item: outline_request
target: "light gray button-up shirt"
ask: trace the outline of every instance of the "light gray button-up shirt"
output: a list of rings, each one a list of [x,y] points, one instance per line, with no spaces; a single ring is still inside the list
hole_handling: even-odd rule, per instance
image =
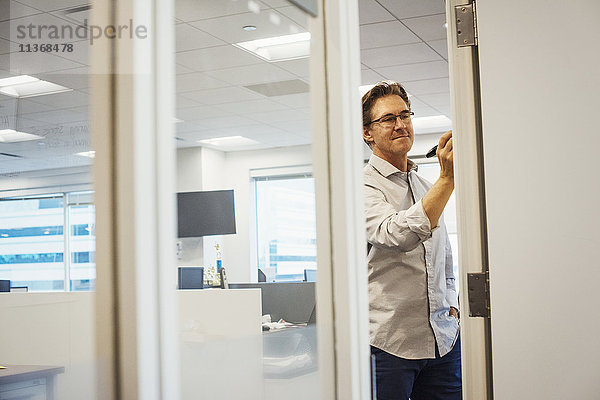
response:
[[[436,341],[441,357],[451,350],[458,335],[458,321],[448,313],[450,306],[458,308],[458,302],[454,279],[451,249],[445,225],[440,217],[440,225],[432,229],[420,201],[432,185],[417,174],[417,165],[408,160],[408,172],[403,172],[379,157],[372,155],[364,169],[366,222],[368,246],[368,262],[370,317],[370,344],[396,356],[409,359],[435,358],[435,347]]]

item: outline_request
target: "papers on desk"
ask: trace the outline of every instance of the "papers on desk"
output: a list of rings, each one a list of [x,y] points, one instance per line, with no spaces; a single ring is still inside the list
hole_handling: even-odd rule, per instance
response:
[[[271,331],[278,330],[286,328],[304,326],[307,324],[296,324],[287,322],[281,318],[278,322],[271,322],[271,317],[268,313],[262,316],[262,331]]]

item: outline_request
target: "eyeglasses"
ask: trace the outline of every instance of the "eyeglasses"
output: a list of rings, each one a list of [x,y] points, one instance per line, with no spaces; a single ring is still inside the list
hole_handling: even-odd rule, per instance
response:
[[[386,128],[390,128],[396,125],[396,121],[399,117],[403,123],[407,123],[411,122],[411,118],[414,114],[414,112],[407,111],[396,115],[394,114],[387,114],[364,125],[366,126],[370,125],[374,123],[379,123],[382,127]]]

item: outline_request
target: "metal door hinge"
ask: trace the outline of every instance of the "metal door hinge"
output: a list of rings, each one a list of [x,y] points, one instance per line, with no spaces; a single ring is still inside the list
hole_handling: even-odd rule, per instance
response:
[[[477,23],[475,3],[470,4],[455,6],[455,21],[457,41],[457,47],[477,46]]]
[[[490,317],[490,308],[489,285],[489,276],[487,272],[481,273],[468,273],[467,276],[468,298],[469,306],[469,316],[474,317]]]

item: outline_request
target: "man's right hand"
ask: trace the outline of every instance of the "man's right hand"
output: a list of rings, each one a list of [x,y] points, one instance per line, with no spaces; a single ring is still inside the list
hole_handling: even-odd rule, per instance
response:
[[[442,135],[438,144],[437,155],[440,165],[441,169],[440,174],[440,178],[447,178],[454,179],[453,166],[453,149],[452,130],[451,130]]]
[[[437,154],[441,169],[439,178],[425,195],[422,200],[422,204],[425,212],[430,222],[431,229],[436,227],[439,219],[454,189],[453,158],[452,131],[447,131],[440,139],[438,146]]]

